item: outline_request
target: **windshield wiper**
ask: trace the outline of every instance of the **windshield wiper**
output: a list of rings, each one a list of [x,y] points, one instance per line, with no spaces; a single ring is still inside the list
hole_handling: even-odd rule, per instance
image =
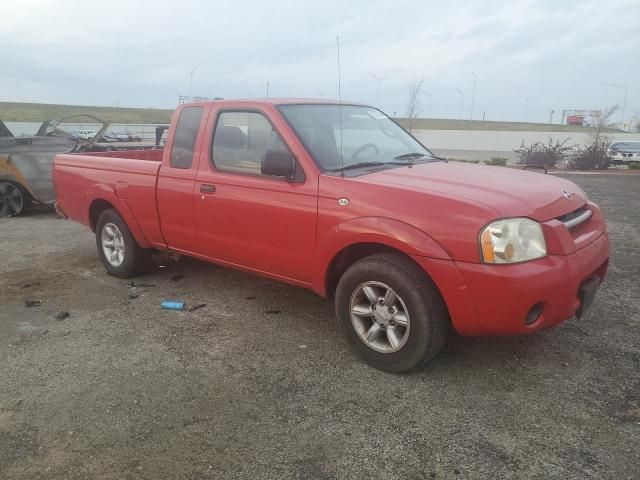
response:
[[[394,157],[394,160],[414,159],[419,158],[426,156],[426,154],[417,152],[409,152],[411,153],[407,153],[399,155]]]
[[[394,160],[401,160],[405,159],[408,160],[421,158],[426,157],[436,160],[443,161],[447,162],[448,161],[444,158],[436,156],[430,153],[411,152],[394,157]]]
[[[354,169],[370,167],[375,167],[389,165],[398,165],[403,166],[412,165],[411,163],[405,162],[396,162],[391,161],[387,162],[360,162],[332,169],[326,170],[329,172],[337,172]]]

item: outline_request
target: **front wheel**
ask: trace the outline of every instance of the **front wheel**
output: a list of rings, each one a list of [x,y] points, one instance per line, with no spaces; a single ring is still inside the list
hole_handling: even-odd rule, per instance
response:
[[[393,373],[405,372],[425,364],[437,355],[444,345],[450,325],[447,309],[436,287],[422,269],[404,256],[397,254],[378,254],[360,260],[352,265],[343,275],[338,284],[335,298],[336,314],[349,342],[368,364],[376,368]]]
[[[110,275],[120,278],[128,278],[144,272],[148,267],[150,260],[150,251],[139,246],[121,216],[112,208],[101,213],[96,224],[96,240],[98,252],[103,264]]]
[[[24,212],[31,204],[31,196],[25,190],[15,183],[7,181],[0,181],[0,218],[5,217],[17,216]]]

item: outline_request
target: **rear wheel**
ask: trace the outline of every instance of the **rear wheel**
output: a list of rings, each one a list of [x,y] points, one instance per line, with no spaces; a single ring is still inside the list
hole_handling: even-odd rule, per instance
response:
[[[336,314],[348,340],[365,361],[375,368],[394,373],[404,372],[425,364],[437,355],[444,345],[450,325],[447,309],[435,285],[422,269],[400,254],[379,254],[362,259],[352,265],[340,279],[335,296]]]
[[[150,261],[150,250],[140,247],[122,218],[115,210],[109,209],[101,213],[96,224],[96,241],[99,255],[108,273],[113,276],[121,278],[128,278],[144,272],[148,268]]]
[[[17,216],[24,212],[31,204],[31,197],[29,193],[20,186],[12,182],[6,181],[0,181],[0,218],[7,217]]]

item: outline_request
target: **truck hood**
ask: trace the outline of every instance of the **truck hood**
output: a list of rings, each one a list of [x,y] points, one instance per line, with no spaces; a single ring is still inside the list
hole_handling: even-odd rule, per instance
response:
[[[552,219],[578,209],[587,202],[586,194],[572,182],[555,176],[504,167],[496,167],[455,162],[430,162],[409,167],[393,168],[360,176],[356,180],[374,184],[391,186],[466,200],[494,209],[501,217],[525,216],[541,221]]]

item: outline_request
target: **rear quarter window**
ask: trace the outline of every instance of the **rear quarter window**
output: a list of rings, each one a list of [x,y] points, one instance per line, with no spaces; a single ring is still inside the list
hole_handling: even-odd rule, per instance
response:
[[[170,159],[170,166],[174,168],[188,169],[192,166],[195,144],[201,121],[203,112],[203,107],[186,107],[181,112],[178,121],[172,147]]]

